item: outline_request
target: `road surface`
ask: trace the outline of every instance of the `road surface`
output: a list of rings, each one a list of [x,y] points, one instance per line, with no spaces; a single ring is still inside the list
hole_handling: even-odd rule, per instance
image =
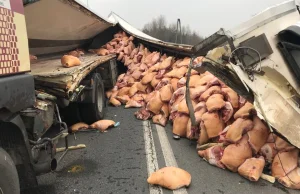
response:
[[[211,166],[199,157],[196,152],[196,143],[185,139],[178,140],[173,140],[171,130],[172,126],[170,124],[165,128],[154,125],[147,121],[140,121],[134,118],[135,109],[131,109],[127,110],[122,108],[108,107],[106,118],[121,122],[119,127],[110,129],[107,133],[91,132],[76,133],[76,141],[72,135],[69,137],[70,145],[84,144],[88,145],[86,149],[71,151],[67,154],[60,164],[56,172],[55,172],[38,177],[39,186],[35,191],[36,193],[49,194],[71,194],[75,193],[88,194],[122,194],[126,193],[131,194],[172,194],[173,192],[168,190],[150,186],[146,182],[148,174],[159,168],[166,166],[177,166],[186,170],[192,174],[192,183],[189,188],[174,192],[178,194],[230,194],[234,193],[257,194],[289,194],[298,193],[297,191],[289,190],[278,184],[273,185],[263,180],[256,183],[252,183],[237,174]]]

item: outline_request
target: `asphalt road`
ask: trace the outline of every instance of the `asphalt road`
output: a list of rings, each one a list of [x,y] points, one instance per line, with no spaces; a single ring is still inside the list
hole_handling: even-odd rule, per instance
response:
[[[73,136],[69,136],[70,145],[86,144],[87,148],[80,150],[71,151],[67,154],[59,165],[57,171],[49,174],[43,175],[38,178],[39,186],[35,191],[36,193],[49,194],[70,194],[74,193],[87,194],[121,194],[126,193],[131,194],[158,193],[171,194],[174,192],[164,189],[160,190],[156,187],[150,187],[146,182],[149,172],[167,165],[175,164],[191,173],[192,177],[192,184],[186,190],[182,190],[176,193],[201,194],[230,194],[234,193],[257,194],[289,194],[298,193],[297,191],[289,190],[278,184],[272,184],[262,180],[256,183],[252,183],[235,173],[219,169],[208,164],[197,155],[194,142],[184,139],[178,141],[172,139],[171,127],[169,124],[166,128],[158,127],[147,122],[136,120],[133,114],[136,110],[132,109],[127,110],[122,108],[108,107],[106,119],[112,119],[121,123],[119,127],[110,129],[107,133],[91,132],[76,133],[76,141]],[[154,141],[143,140],[151,135]],[[161,144],[165,145],[163,150]]]

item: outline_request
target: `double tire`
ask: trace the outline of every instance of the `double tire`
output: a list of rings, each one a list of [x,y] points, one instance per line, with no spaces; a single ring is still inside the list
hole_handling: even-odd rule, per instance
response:
[[[69,126],[79,122],[84,122],[88,124],[91,124],[96,121],[100,120],[104,117],[105,99],[105,95],[103,82],[100,74],[98,73],[94,73],[91,77],[93,83],[95,87],[94,88],[95,91],[92,94],[94,98],[95,98],[94,103],[87,103],[73,102],[69,104],[69,106],[63,109],[62,112],[64,116],[64,120]]]
[[[4,149],[0,148],[0,194],[20,194],[20,188],[18,175],[16,167],[13,161],[10,156]]]
[[[96,73],[92,76],[93,83],[95,84],[95,94],[94,92],[95,98],[95,102],[93,103],[80,103],[79,105],[80,115],[82,119],[83,122],[90,124],[103,118],[104,117],[105,99],[105,94],[103,82],[100,74]]]

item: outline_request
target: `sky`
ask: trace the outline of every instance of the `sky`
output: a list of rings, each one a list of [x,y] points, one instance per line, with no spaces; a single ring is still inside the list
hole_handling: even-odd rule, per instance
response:
[[[168,23],[176,22],[179,17],[182,25],[189,25],[191,29],[199,33],[201,36],[206,37],[212,34],[221,28],[230,29],[243,22],[248,20],[254,15],[273,5],[283,2],[285,0],[146,0],[79,0],[84,3],[88,3],[88,7],[90,7],[103,17],[107,17],[111,11],[115,12],[128,22],[133,26],[141,30],[145,24],[160,15],[164,15],[166,18]]]

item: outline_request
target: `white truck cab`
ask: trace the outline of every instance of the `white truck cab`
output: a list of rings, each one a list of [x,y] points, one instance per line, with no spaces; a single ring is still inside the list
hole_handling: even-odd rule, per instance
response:
[[[261,118],[265,119],[268,123],[295,146],[300,148],[300,45],[300,15],[299,9],[300,1],[289,0],[269,8],[256,15],[252,18],[233,29],[227,31],[222,29],[206,39],[198,45],[195,45],[193,49],[196,55],[206,55],[220,63],[206,66],[207,69],[217,76],[241,95],[251,96]],[[235,58],[237,60],[224,61],[224,55],[231,59]]]

